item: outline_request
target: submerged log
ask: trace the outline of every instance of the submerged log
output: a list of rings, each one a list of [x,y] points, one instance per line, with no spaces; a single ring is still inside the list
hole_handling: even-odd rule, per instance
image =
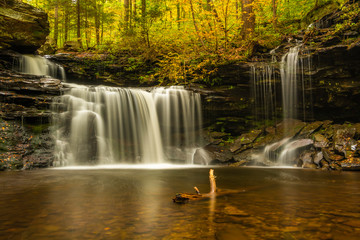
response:
[[[210,189],[209,193],[201,194],[199,190],[196,186],[194,188],[196,192],[196,194],[188,193],[177,193],[173,199],[173,202],[176,203],[182,204],[186,203],[190,201],[206,199],[213,197],[242,192],[246,191],[244,190],[222,190],[217,188],[216,185],[216,177],[214,174],[214,170],[210,168],[209,173]]]

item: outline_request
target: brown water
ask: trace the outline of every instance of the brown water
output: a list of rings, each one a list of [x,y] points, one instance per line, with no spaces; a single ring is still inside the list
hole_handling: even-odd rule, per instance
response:
[[[328,172],[298,169],[230,168],[215,168],[218,187],[224,189],[237,189],[246,191],[210,199],[193,202],[184,205],[174,204],[171,198],[178,192],[191,192],[194,185],[204,192],[208,191],[208,169],[204,168],[190,169],[145,170],[139,169],[67,170],[44,170],[0,173],[0,239],[360,239],[360,172]]]

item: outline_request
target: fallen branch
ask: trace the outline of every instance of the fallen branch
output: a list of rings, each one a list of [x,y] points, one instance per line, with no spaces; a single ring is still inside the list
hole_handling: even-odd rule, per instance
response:
[[[217,189],[216,184],[216,177],[214,174],[214,170],[210,169],[209,173],[210,189],[209,193],[201,194],[199,190],[196,186],[194,187],[196,194],[186,193],[179,193],[173,198],[173,202],[178,203],[182,203],[180,204],[186,203],[190,201],[197,200],[206,199],[212,197],[219,196],[236,193],[243,192],[246,190],[225,190]]]

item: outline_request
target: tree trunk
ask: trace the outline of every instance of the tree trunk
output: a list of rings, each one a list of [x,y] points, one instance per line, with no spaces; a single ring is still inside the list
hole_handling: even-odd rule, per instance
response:
[[[148,33],[149,29],[146,26],[147,12],[146,8],[147,8],[146,0],[141,0],[141,15],[142,13],[141,21],[141,25],[143,38],[144,38],[148,46],[149,47],[150,47],[149,32]]]
[[[277,27],[277,7],[276,0],[272,0],[273,16],[273,27],[276,31]]]
[[[67,40],[68,42],[69,23],[69,11],[67,10],[68,6],[66,5],[65,4],[64,19],[64,44]]]
[[[57,47],[58,37],[58,24],[59,20],[58,13],[59,4],[58,0],[56,0],[55,4],[54,15],[54,41],[55,47]]]
[[[255,28],[255,15],[253,11],[253,1],[255,0],[242,0],[241,4],[242,6],[242,18],[243,24],[241,32],[241,36],[244,38],[246,37],[250,37],[253,35]]]
[[[225,43],[225,47],[223,48],[227,49],[228,37],[228,16],[229,2],[231,1],[227,0],[226,5],[224,17],[224,31]]]
[[[124,0],[124,15],[125,29],[127,30],[129,27],[129,7],[130,3],[129,0]]]
[[[179,31],[181,26],[180,24],[181,14],[180,3],[177,3],[176,8],[177,6],[177,25]]]
[[[137,15],[137,6],[136,1],[134,1],[133,14],[133,18],[136,19]],[[134,21],[134,22],[133,25],[134,23],[134,28],[136,28],[136,21]]]
[[[98,48],[100,44],[100,10],[101,8],[97,5],[96,0],[95,0],[94,4],[95,16],[95,26],[96,40],[96,44]]]
[[[77,0],[76,7],[77,5],[77,40],[80,48],[82,48],[81,31],[81,15],[80,0]]]
[[[89,5],[85,4],[85,40],[87,50],[89,47],[89,41],[90,43],[89,34],[90,36],[89,32],[89,28],[88,15],[88,6]]]

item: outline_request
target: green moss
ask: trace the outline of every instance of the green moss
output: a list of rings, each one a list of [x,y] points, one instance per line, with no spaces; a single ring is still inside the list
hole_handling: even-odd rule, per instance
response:
[[[305,15],[305,16],[301,21],[301,27],[304,28],[305,28],[310,24],[318,20],[327,15],[336,11],[339,7],[339,3],[331,0],[329,1],[327,1],[315,7]]]

